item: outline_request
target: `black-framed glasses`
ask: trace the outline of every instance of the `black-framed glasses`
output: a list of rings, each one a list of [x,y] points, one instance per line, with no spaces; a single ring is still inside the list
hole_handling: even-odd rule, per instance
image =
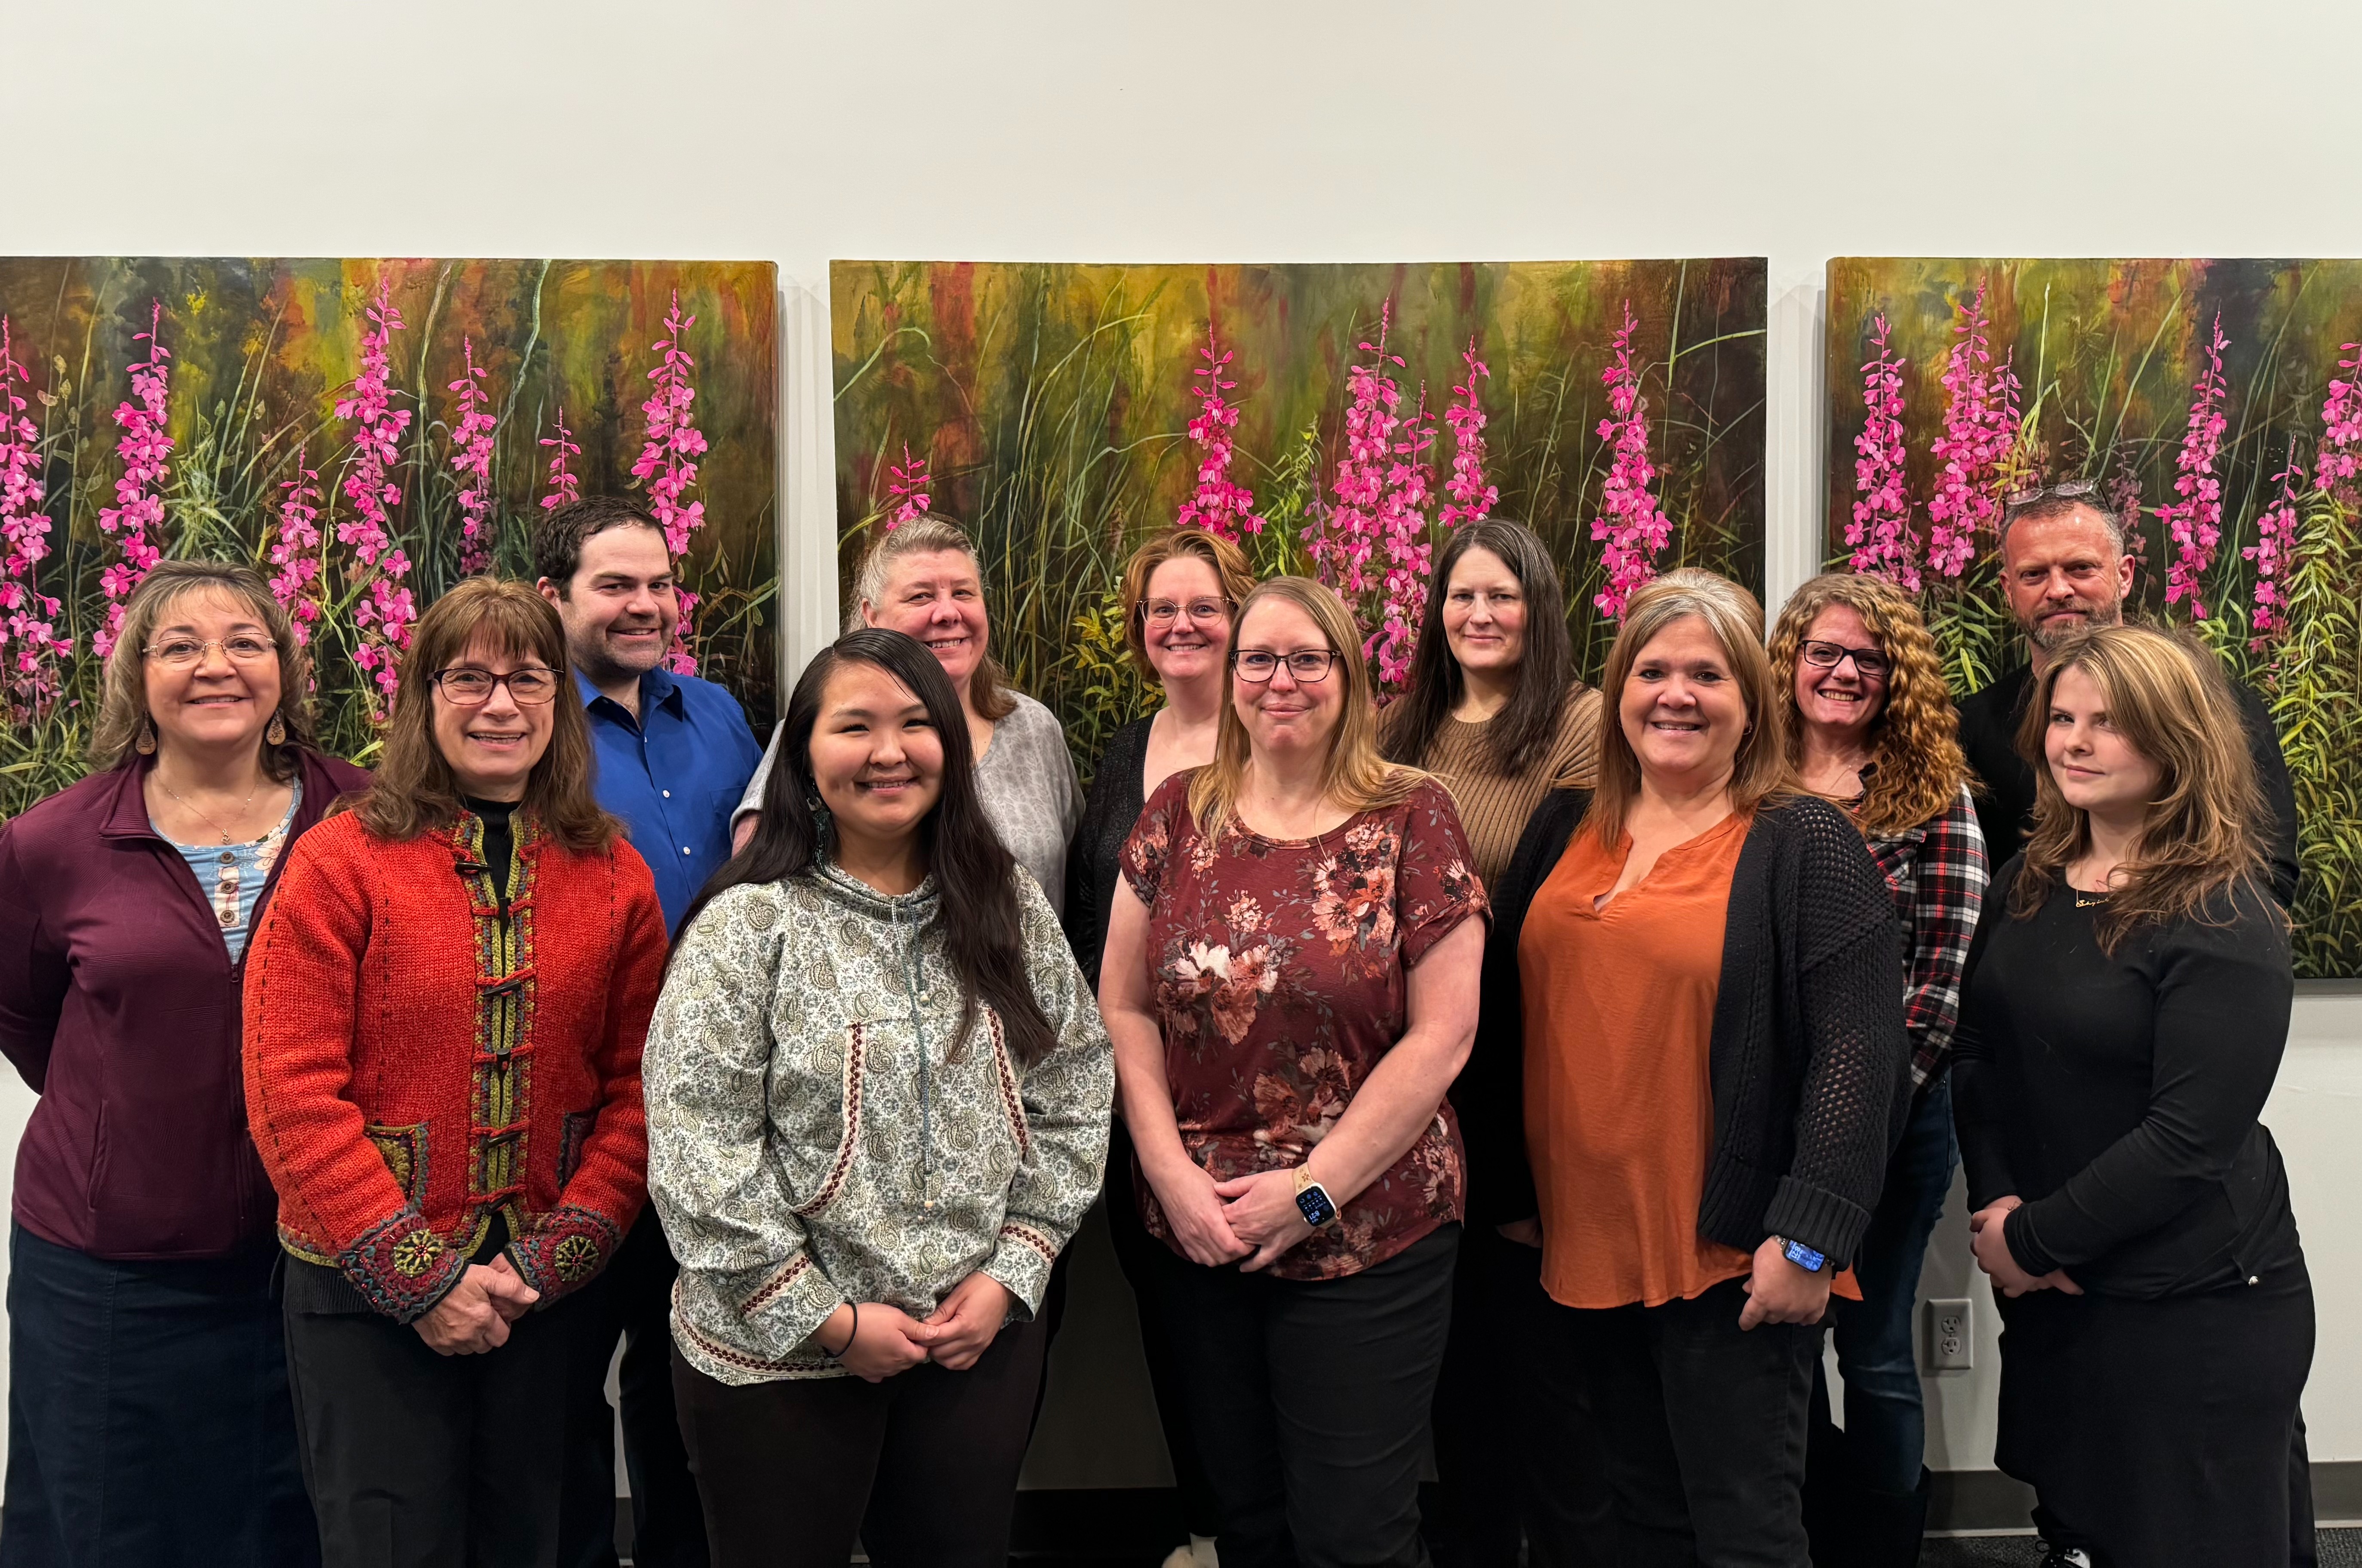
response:
[[[1891,672],[1892,661],[1886,654],[1875,648],[1858,648],[1823,640],[1809,639],[1800,643],[1799,653],[1806,663],[1818,668],[1834,668],[1847,658],[1851,658],[1860,676],[1866,679],[1882,679]]]
[[[1140,613],[1147,624],[1163,627],[1168,626],[1184,615],[1194,624],[1212,624],[1225,620],[1230,613],[1231,602],[1226,599],[1208,597],[1191,600],[1185,604],[1170,601],[1150,601],[1141,604]]]
[[[1299,650],[1282,655],[1268,650],[1253,649],[1235,652],[1231,662],[1238,677],[1252,683],[1262,684],[1272,679],[1284,661],[1293,679],[1300,684],[1312,684],[1325,679],[1340,656],[1332,650]]]
[[[528,666],[500,675],[470,667],[457,667],[436,672],[430,679],[447,701],[459,706],[475,707],[488,702],[496,688],[505,684],[513,700],[520,705],[541,705],[554,700],[559,685],[557,674],[547,668]]]
[[[256,664],[276,657],[277,646],[271,639],[244,633],[221,639],[202,640],[189,637],[176,637],[142,647],[142,655],[166,667],[178,669],[191,668],[201,662],[208,651],[218,646],[232,664]]]

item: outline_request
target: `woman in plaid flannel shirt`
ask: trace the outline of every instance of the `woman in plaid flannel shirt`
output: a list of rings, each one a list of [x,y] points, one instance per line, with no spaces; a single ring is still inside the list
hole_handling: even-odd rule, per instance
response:
[[[1832,1302],[1847,1417],[1842,1433],[1829,1420],[1826,1385],[1817,1386],[1805,1507],[1816,1562],[1870,1564],[1915,1563],[1926,1512],[1922,1397],[1914,1354],[1912,1316],[1925,1250],[1949,1188],[1956,1155],[1947,1069],[1963,969],[1988,880],[1987,853],[1972,806],[1954,707],[1930,635],[1911,598],[1878,576],[1833,573],[1809,580],[1786,603],[1772,638],[1771,656],[1795,707],[1788,732],[1793,761],[1806,788],[1848,807],[1885,877],[1904,938],[1904,989],[1915,1097],[1857,1265],[1861,1302]]]

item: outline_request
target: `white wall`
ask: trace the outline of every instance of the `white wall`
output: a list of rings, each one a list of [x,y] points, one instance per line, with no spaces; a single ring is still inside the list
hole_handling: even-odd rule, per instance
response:
[[[0,248],[28,254],[688,256],[777,259],[786,281],[787,635],[800,655],[833,626],[825,287],[830,257],[1293,260],[1768,254],[1772,275],[1772,572],[1775,598],[1811,569],[1819,508],[1819,279],[1830,254],[2362,254],[2351,110],[2362,10],[2349,4],[1981,0],[1981,4],[1363,3],[839,4],[419,1],[396,8],[249,0],[235,6],[0,0]],[[2287,1149],[2322,1304],[2323,1346],[2308,1406],[2316,1459],[2362,1459],[2362,1220],[2344,1199],[2362,1184],[2362,989],[2303,997],[2271,1118]],[[1979,1370],[1937,1381],[1935,1463],[1966,1469],[1990,1462],[1993,1314],[1982,1305]],[[1965,1280],[1964,1250],[1948,1239],[1928,1279]],[[0,1111],[21,1120],[26,1097],[10,1088]]]

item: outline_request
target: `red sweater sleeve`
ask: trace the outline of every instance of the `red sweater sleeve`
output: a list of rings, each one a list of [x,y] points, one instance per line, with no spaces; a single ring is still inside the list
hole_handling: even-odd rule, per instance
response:
[[[358,829],[338,818],[297,840],[247,958],[243,1059],[250,1132],[292,1228],[332,1243],[337,1264],[377,1309],[407,1323],[432,1308],[463,1275],[467,1259],[446,1245],[405,1195],[370,1138],[351,1092],[360,977],[375,911]]]
[[[611,950],[601,1035],[590,1055],[599,1082],[598,1117],[557,1206],[507,1249],[512,1263],[546,1305],[588,1282],[610,1261],[646,1201],[646,1140],[641,1075],[643,1045],[667,963],[668,943],[663,913],[651,874],[636,850],[618,840],[609,867]]]

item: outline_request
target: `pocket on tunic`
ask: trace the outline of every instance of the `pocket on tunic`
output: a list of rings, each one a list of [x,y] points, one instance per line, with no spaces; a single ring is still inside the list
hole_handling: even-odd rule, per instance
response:
[[[407,1201],[424,1209],[427,1173],[427,1126],[424,1122],[402,1127],[365,1124],[364,1132],[377,1148]]]
[[[810,1219],[824,1211],[844,1190],[857,1152],[863,1109],[864,1067],[867,1045],[866,1022],[855,1021],[848,1025],[841,1068],[839,1140],[821,1172],[811,1195],[792,1209],[798,1219]]]

